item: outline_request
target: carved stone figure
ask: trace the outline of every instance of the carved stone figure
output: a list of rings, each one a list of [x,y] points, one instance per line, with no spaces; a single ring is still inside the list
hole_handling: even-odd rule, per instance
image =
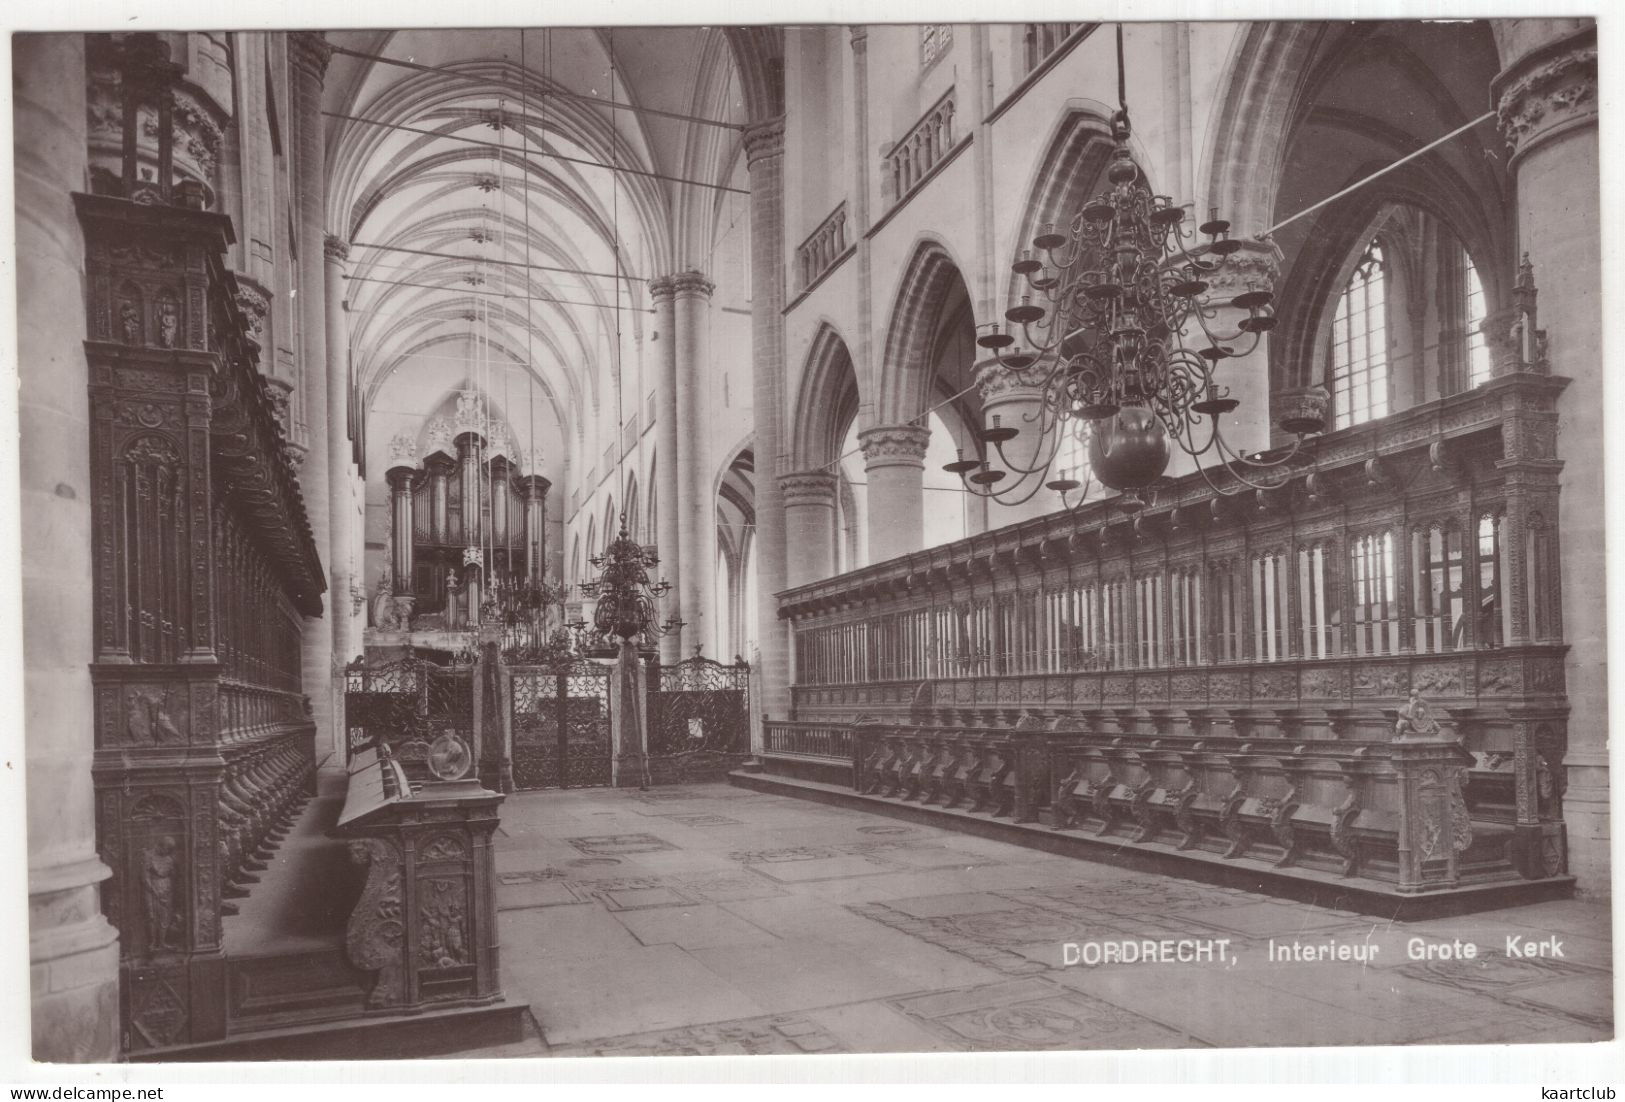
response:
[[[178,875],[175,837],[165,835],[160,837],[143,852],[141,875],[148,950],[151,954],[178,948],[179,918],[176,907]]]
[[[160,307],[159,334],[160,342],[164,348],[175,348],[178,330],[178,309],[173,303],[165,303]]]
[[[1437,738],[1440,734],[1440,727],[1437,721],[1431,717],[1429,708],[1418,692],[1411,691],[1408,703],[1399,709],[1395,727],[1395,740]]]
[[[140,323],[139,314],[133,303],[123,302],[119,309],[120,325],[124,343],[132,345],[140,344]]]

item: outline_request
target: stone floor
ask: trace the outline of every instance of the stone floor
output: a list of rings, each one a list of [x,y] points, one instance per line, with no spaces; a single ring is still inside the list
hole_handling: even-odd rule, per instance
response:
[[[1224,888],[1129,872],[941,830],[717,784],[636,792],[602,789],[518,794],[505,802],[496,852],[504,993],[530,1005],[536,1031],[524,1041],[459,1057],[881,1052],[1590,1041],[1613,1035],[1608,906],[1570,901],[1401,925]],[[1224,960],[1065,966],[1066,946],[1165,940],[1224,947]],[[1367,963],[1270,961],[1271,944],[1376,946]],[[1421,948],[1475,943],[1478,959],[1410,960],[1411,939]],[[1508,955],[1508,939],[1555,940],[1562,955],[1525,959]]]

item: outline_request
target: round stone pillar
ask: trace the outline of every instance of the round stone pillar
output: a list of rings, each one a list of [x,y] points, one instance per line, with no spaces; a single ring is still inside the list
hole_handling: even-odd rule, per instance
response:
[[[787,546],[786,585],[792,587],[828,578],[835,573],[837,476],[826,470],[810,470],[780,476],[779,483],[783,497]]]
[[[904,424],[871,427],[859,433],[859,442],[864,454],[867,481],[868,533],[871,563],[879,563],[920,549],[923,542],[923,468],[930,430],[924,426]]]
[[[1559,518],[1566,690],[1569,705],[1563,810],[1569,846],[1568,867],[1582,893],[1606,895],[1609,883],[1608,731],[1605,603],[1597,598],[1605,589],[1604,465],[1597,454],[1605,433],[1600,285],[1600,196],[1596,30],[1591,20],[1497,20],[1497,41],[1509,63],[1492,85],[1502,133],[1508,143],[1518,205],[1518,245],[1530,262],[1539,293],[1539,328],[1544,331],[1549,373],[1573,380],[1558,398]]]
[[[1272,419],[1268,334],[1262,335],[1254,347],[1252,334],[1241,333],[1238,339],[1219,341],[1224,348],[1235,350],[1249,349],[1247,354],[1218,360],[1213,379],[1220,392],[1240,403],[1236,408],[1218,418],[1225,442],[1237,453],[1251,455],[1271,447]],[[1250,315],[1247,309],[1231,305],[1234,298],[1250,291],[1274,292],[1279,275],[1280,252],[1273,243],[1245,241],[1241,249],[1227,257],[1223,268],[1207,277],[1209,288],[1205,299],[1216,315],[1207,321],[1214,334],[1225,337],[1238,332],[1238,324]],[[1177,477],[1195,470],[1194,462],[1179,446],[1171,444],[1168,477]],[[1185,346],[1195,352],[1208,346],[1209,341],[1201,326],[1193,320],[1184,331]],[[1223,462],[1211,454],[1202,459],[1210,468]],[[1196,436],[1198,444],[1206,441],[1207,428],[1204,422]]]
[[[674,296],[675,286],[672,277],[658,277],[649,282],[649,291],[656,315],[653,346],[656,354],[655,486],[652,491],[656,496],[656,529],[654,537],[665,577],[672,586],[660,600],[659,623],[682,615],[682,575],[680,541],[679,504],[677,338]],[[681,660],[681,637],[675,632],[660,637],[661,662],[671,664]]]
[[[341,659],[353,655],[355,609],[351,593],[356,567],[353,534],[360,521],[351,487],[352,462],[349,425],[349,340],[344,275],[349,253],[348,245],[334,234],[324,235],[325,293],[327,424],[329,531],[329,586],[335,655]]]
[[[690,644],[705,644],[715,656],[717,643],[712,637],[715,618],[713,608],[717,546],[714,503],[705,458],[707,437],[702,375],[708,360],[709,310],[714,285],[697,271],[686,271],[672,277],[676,326],[676,421],[678,428],[678,505],[682,614],[686,624],[682,638]]]
[[[987,524],[992,529],[1056,511],[1065,506],[1060,495],[1043,484],[1060,476],[1054,468],[1055,428],[1045,433],[1041,383],[1047,373],[1041,362],[1019,372],[1005,367],[992,358],[977,365],[974,374],[983,407],[983,426],[988,429],[1015,430],[1017,435],[999,445],[984,444],[989,469],[1003,470],[1007,476],[993,487],[1001,496],[987,499]],[[1025,474],[1045,459],[1050,461],[1049,468]]]
[[[20,515],[28,519],[21,538],[24,727],[27,776],[29,935],[34,1059],[45,1061],[113,1062],[119,1053],[118,934],[102,915],[98,885],[111,874],[97,855],[91,772],[94,724],[92,687],[87,665],[93,656],[90,425],[82,238],[70,193],[86,189],[87,121],[83,34],[17,34],[13,40],[18,352],[27,382],[19,393]]]
[[[787,622],[780,619],[773,595],[786,587],[786,532],[781,493],[777,478],[783,443],[782,411],[784,403],[785,345],[784,318],[784,214],[783,115],[753,123],[742,136],[750,182],[753,396],[757,572],[759,592],[765,596],[757,602],[757,664],[761,677],[761,717],[787,718],[789,714],[789,646]],[[753,752],[761,751],[760,723],[753,723]]]

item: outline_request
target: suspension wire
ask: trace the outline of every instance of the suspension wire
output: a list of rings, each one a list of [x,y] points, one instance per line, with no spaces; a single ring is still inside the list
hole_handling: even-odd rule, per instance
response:
[[[485,263],[500,267],[512,267],[604,278],[621,278],[647,281],[647,277],[629,275],[619,276],[611,272],[602,272],[508,260],[486,258],[378,243],[354,243],[351,248],[365,248],[438,258]]]
[[[621,498],[623,528],[625,499],[623,442],[624,432],[621,367],[622,337],[620,311],[622,289],[618,278],[622,261],[618,214],[618,178],[612,176],[612,227],[614,235],[614,256],[617,278],[615,289],[614,344],[610,351],[610,361],[614,376],[616,411],[616,429],[613,446],[616,455],[615,472],[615,493]],[[614,51],[614,28],[608,29],[608,50],[611,92],[611,99],[615,98],[617,86],[617,70]],[[617,130],[611,143],[611,158],[613,163],[617,158],[619,143]],[[609,539],[618,539],[618,534]]]
[[[748,190],[672,176],[654,171],[610,164],[539,149],[537,156],[569,163],[605,169],[614,172],[748,195]],[[497,149],[495,143],[458,134],[395,123],[337,112],[323,110],[319,113],[325,117],[367,125],[419,134],[434,138]]]
[[[472,289],[462,290],[452,285],[423,284],[412,281],[380,279],[375,277],[344,276],[347,281],[374,283],[383,285],[409,287],[454,293],[460,296],[509,297],[501,292]],[[565,305],[579,306],[602,310],[612,309],[611,304],[592,303],[538,296],[532,296],[529,300]],[[627,309],[652,314],[656,312],[653,308],[642,308],[628,307]],[[400,316],[376,314],[369,310],[369,316]]]
[[[1124,56],[1124,32],[1122,23],[1117,23],[1115,27],[1118,94],[1121,113],[1126,123],[1128,115],[1128,107],[1126,99],[1126,80]]]
[[[1299,219],[1363,187],[1382,176],[1423,155],[1492,118],[1498,113],[1492,109],[1458,128],[1358,181],[1275,224],[1255,235],[1256,240],[1267,240],[1274,232]]]
[[[739,131],[743,131],[746,125],[657,109],[564,90],[542,88],[535,92],[544,105],[547,96],[592,104],[596,106],[645,114]],[[494,83],[491,79],[445,67],[427,65],[334,45],[331,52],[420,72],[435,74],[486,86]],[[522,54],[521,69],[524,64]]]

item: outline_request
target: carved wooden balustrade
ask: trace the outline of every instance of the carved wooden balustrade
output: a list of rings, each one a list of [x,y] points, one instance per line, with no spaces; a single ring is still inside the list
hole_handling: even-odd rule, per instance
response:
[[[804,290],[810,287],[844,255],[851,243],[847,231],[847,213],[844,199],[831,213],[797,248],[798,289]]]
[[[916,187],[922,183],[936,165],[955,147],[956,88],[951,88],[919,119],[904,137],[884,152],[882,176],[887,193],[893,203],[902,201]]]
[[[787,721],[764,721],[764,745],[768,752],[841,761],[852,761],[852,730],[845,725],[824,723],[803,723]]]
[[[119,931],[125,1048],[149,1050],[222,1037],[226,1028],[221,898],[249,886],[286,824],[311,790],[314,733],[300,683],[300,618],[320,615],[325,584],[289,453],[224,254],[233,237],[229,218],[202,209],[207,192],[193,181],[139,187],[135,201],[117,193],[136,179],[134,128],[126,126],[125,173],[97,175],[102,194],[73,196],[85,237],[94,562],[95,785],[98,846],[113,875],[103,888],[103,908]],[[124,84],[127,111],[164,96],[176,74],[150,36],[134,36]],[[160,168],[169,166],[168,139],[160,133]]]
[[[778,600],[795,636],[791,720],[849,724],[864,715],[944,726],[1004,727],[1024,711],[1062,720],[1134,710],[1134,730],[1151,731],[1173,714],[1200,723],[1204,714],[1235,738],[1323,744],[1387,739],[1394,710],[1415,690],[1435,702],[1474,758],[1467,786],[1478,818],[1513,824],[1515,861],[1531,877],[1560,874],[1565,862],[1561,804],[1567,711],[1558,587],[1556,397],[1566,383],[1532,364],[1518,364],[1476,389],[1317,439],[1284,486],[1238,498],[1218,498],[1195,476],[1166,480],[1144,512],[1127,514],[1108,500],[983,534],[787,591]]]
[[[1517,877],[1509,855],[1512,823],[1476,820],[1466,801],[1466,773],[1474,758],[1443,728],[1424,738],[1306,742],[1211,733],[1216,717],[1204,708],[1176,720],[1168,711],[1156,716],[1157,734],[1137,732],[1132,708],[1038,725],[1030,715],[1014,729],[867,722],[854,728],[855,789],[862,794],[1088,834],[1127,847],[1170,850],[1225,862],[1261,860],[1276,869],[1298,869],[1377,881],[1400,893],[1420,893]]]

